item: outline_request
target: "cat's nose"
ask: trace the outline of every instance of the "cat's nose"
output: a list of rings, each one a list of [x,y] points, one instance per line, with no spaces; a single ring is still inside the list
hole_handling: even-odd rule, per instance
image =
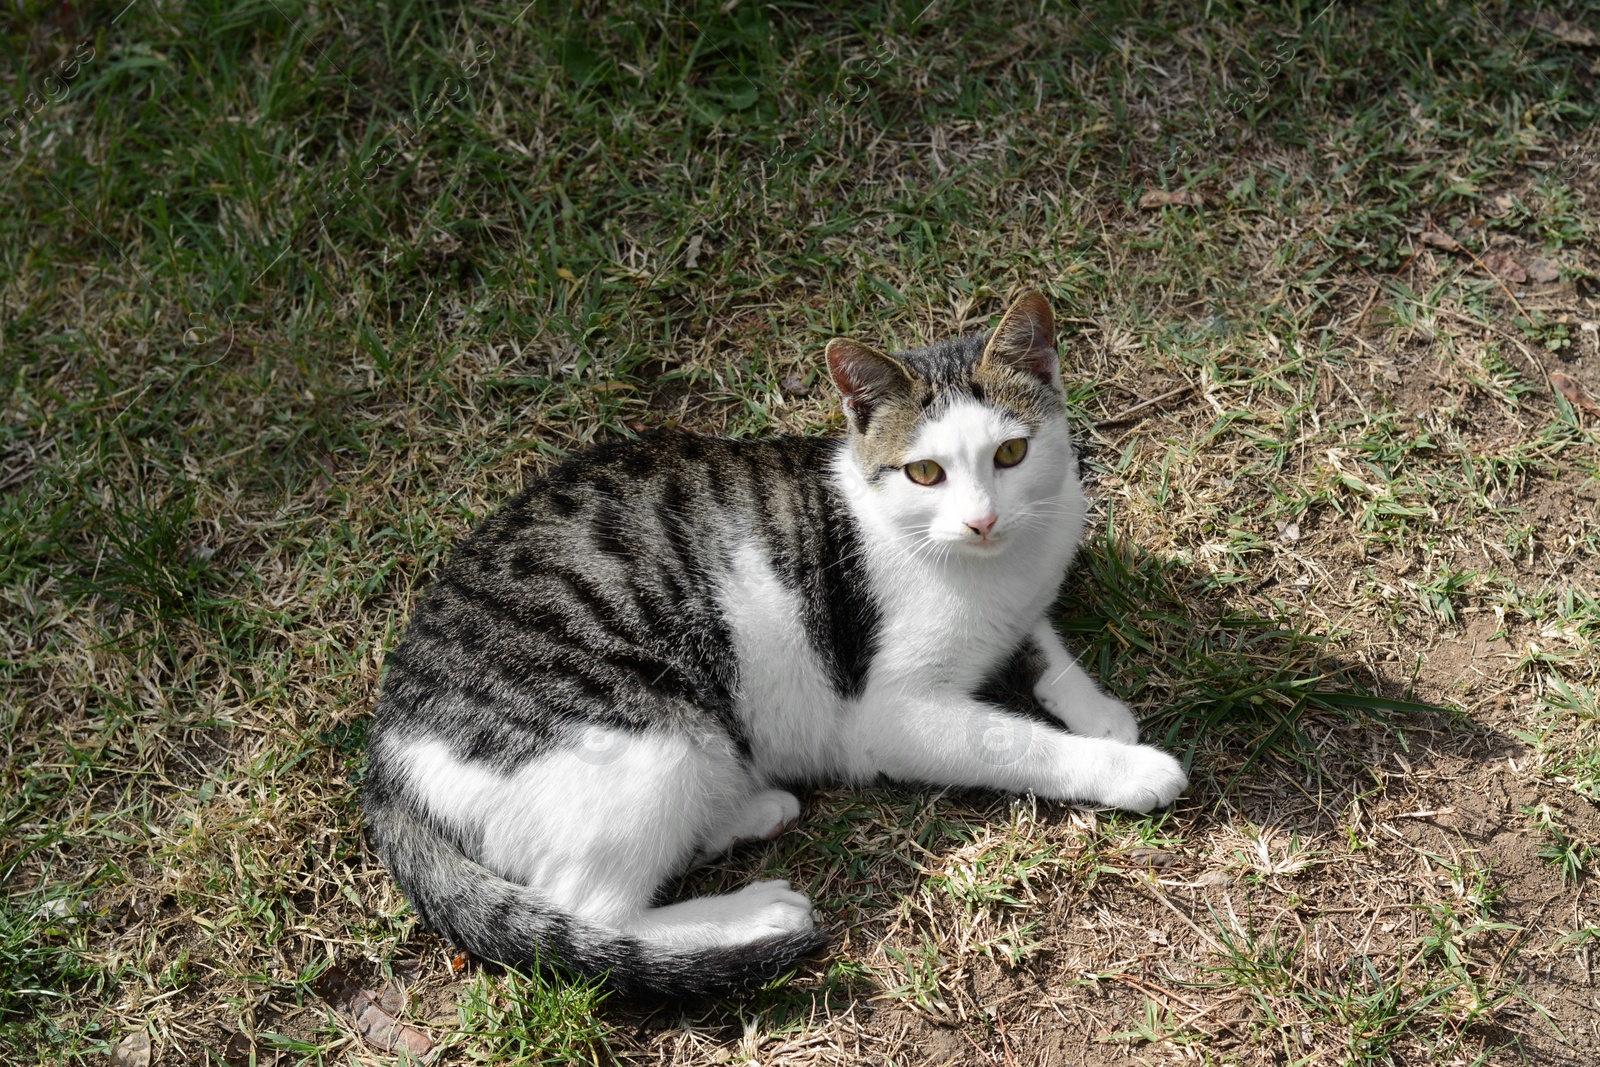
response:
[[[966,520],[965,525],[980,537],[987,537],[997,521],[997,513],[990,511],[978,517]]]

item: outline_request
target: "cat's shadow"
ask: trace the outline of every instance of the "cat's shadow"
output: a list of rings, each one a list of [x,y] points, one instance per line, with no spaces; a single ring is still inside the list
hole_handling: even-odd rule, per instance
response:
[[[1307,834],[1333,829],[1342,803],[1292,810],[1280,801],[1285,791],[1258,788],[1265,780],[1291,779],[1330,799],[1358,795],[1371,782],[1366,752],[1413,724],[1461,723],[1458,713],[1412,699],[1408,679],[1389,677],[1346,655],[1289,611],[1270,615],[1240,609],[1235,587],[1201,566],[1144,551],[1127,541],[1103,535],[1086,543],[1051,613],[1067,644],[1106,691],[1126,700],[1141,718],[1141,739],[1180,754],[1191,771],[1192,786],[1175,812],[1099,816],[1131,840],[1160,840],[1230,819],[1263,825],[1294,825]],[[933,857],[969,846],[987,827],[1006,822],[1017,799],[975,790],[946,790],[884,782],[866,790],[828,789],[806,793],[801,826],[772,842],[739,848],[725,858],[688,872],[662,895],[668,901],[733,890],[755,878],[787,878],[812,897],[834,936],[828,956],[757,993],[736,1000],[650,1009],[640,1024],[743,1029],[754,1015],[770,1030],[906,994],[886,987],[863,957],[898,906],[922,881]],[[985,696],[1025,713],[1050,719],[1033,697],[1030,668],[1019,660],[993,680]],[[1071,820],[1072,806],[1039,801],[1034,809],[1042,820]]]

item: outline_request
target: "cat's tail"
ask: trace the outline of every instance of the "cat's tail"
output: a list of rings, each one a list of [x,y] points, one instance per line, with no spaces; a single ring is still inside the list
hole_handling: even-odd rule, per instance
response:
[[[790,971],[825,948],[827,935],[815,930],[771,936],[737,946],[689,951],[664,947],[556,909],[531,888],[508,881],[465,856],[452,841],[401,803],[369,793],[364,800],[365,814],[384,861],[424,923],[444,934],[453,944],[483,959],[519,968],[562,968],[588,978],[604,977],[605,984],[627,999],[669,999],[717,996],[754,988]]]

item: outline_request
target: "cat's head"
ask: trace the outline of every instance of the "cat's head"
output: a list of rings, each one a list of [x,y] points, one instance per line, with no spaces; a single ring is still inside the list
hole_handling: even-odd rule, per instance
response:
[[[985,552],[996,551],[1025,526],[1049,521],[1076,463],[1071,447],[1051,309],[1042,295],[1030,292],[1016,301],[989,336],[944,341],[926,348],[888,355],[857,342],[840,338],[829,343],[826,354],[830,372],[841,393],[850,429],[850,449],[868,490],[862,502],[900,535]]]

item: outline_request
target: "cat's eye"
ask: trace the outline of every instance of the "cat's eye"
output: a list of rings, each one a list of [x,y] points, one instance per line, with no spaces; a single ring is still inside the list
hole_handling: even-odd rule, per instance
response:
[[[998,448],[995,454],[995,462],[997,466],[1004,468],[1014,467],[1026,457],[1028,441],[1024,438],[1017,438],[1003,442]]]
[[[928,486],[936,485],[945,479],[945,473],[941,466],[932,460],[913,461],[905,465],[904,469],[908,477],[919,485]]]

